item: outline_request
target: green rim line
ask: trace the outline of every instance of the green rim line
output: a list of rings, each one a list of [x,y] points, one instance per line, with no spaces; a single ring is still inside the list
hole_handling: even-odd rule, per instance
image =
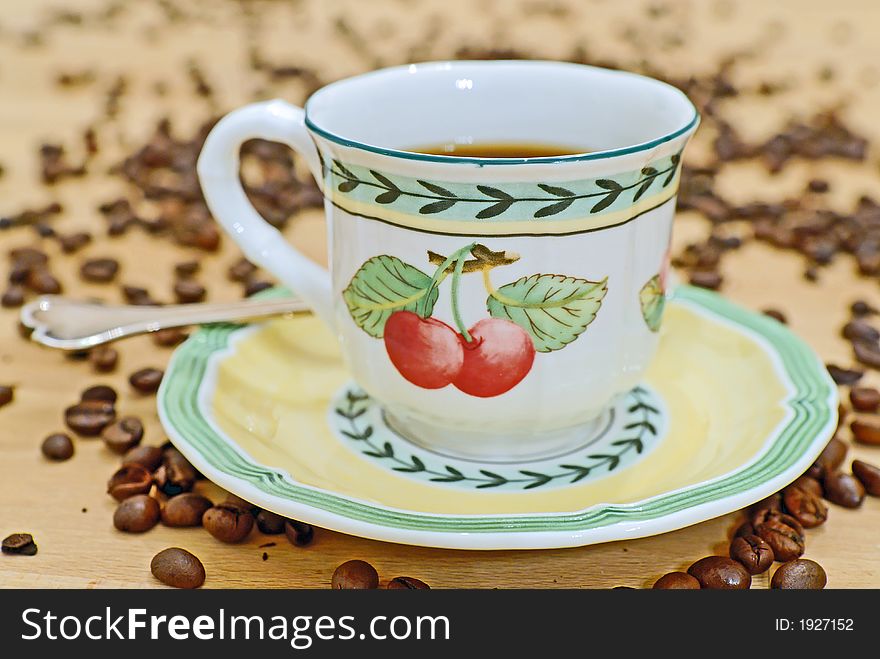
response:
[[[359,521],[393,528],[455,533],[487,532],[582,531],[603,527],[624,521],[630,523],[655,519],[690,508],[746,492],[793,467],[822,429],[828,425],[834,413],[831,402],[838,393],[823,365],[808,346],[778,322],[746,310],[711,292],[688,286],[679,286],[673,297],[748,329],[762,338],[775,350],[794,392],[785,403],[791,417],[766,450],[744,467],[723,477],[637,502],[625,504],[600,504],[572,513],[465,515],[420,513],[386,508],[297,484],[284,471],[257,464],[246,458],[240,450],[214,431],[199,407],[200,387],[211,355],[229,347],[230,338],[242,326],[223,324],[204,327],[178,349],[159,393],[159,406],[164,409],[167,420],[207,464],[228,476],[246,481],[251,486],[267,494]],[[282,288],[265,292],[264,297],[280,297],[290,294]]]

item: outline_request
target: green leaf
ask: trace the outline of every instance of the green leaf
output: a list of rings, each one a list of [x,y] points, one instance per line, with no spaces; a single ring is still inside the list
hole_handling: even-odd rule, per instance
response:
[[[605,209],[611,205],[616,201],[623,189],[624,188],[618,188],[618,189],[610,191],[607,195],[591,208],[590,213],[595,213]]]
[[[655,275],[640,289],[639,297],[642,314],[646,324],[651,331],[655,332],[659,331],[665,304],[665,296],[661,288],[659,275]]]
[[[436,184],[421,180],[417,180],[416,182],[423,187],[432,192],[441,196],[448,197],[457,197],[454,193],[447,189],[443,187]]]
[[[487,307],[491,316],[509,320],[517,324],[529,333],[534,341],[535,349],[540,352],[549,352],[561,349],[578,338],[595,318],[607,291],[607,277],[599,282],[553,274],[534,274],[503,286],[491,294],[487,300]]]
[[[397,185],[387,177],[382,174],[378,172],[373,170],[369,170],[371,175],[390,190],[397,190],[399,193],[399,189]]]
[[[476,185],[477,189],[482,193],[486,195],[498,199],[509,200],[514,198],[511,195],[504,191],[490,186],[480,185]]]
[[[564,197],[570,197],[575,196],[575,193],[565,188],[550,185],[546,184],[538,184],[538,187],[546,192],[555,196]]]
[[[594,182],[599,187],[609,190],[614,190],[619,191],[623,189],[621,185],[615,181],[610,179],[599,179]]]
[[[476,219],[487,219],[498,215],[509,209],[509,208],[515,200],[511,199],[506,201],[501,201],[485,208],[476,214]]]
[[[637,190],[633,197],[634,202],[639,200],[650,187],[654,180],[653,177],[646,180]]]
[[[431,277],[414,267],[393,256],[381,255],[370,259],[362,265],[343,292],[343,298],[355,323],[372,337],[383,338],[385,324],[389,316],[396,311],[406,310],[415,312],[430,287]],[[439,295],[436,287],[427,301],[425,312],[430,315]]]
[[[358,187],[359,181],[346,180],[339,183],[337,187],[338,191],[346,193],[351,191]]]
[[[445,200],[429,203],[422,206],[419,210],[419,214],[431,214],[441,212],[451,207],[457,203],[457,200],[451,199],[449,200]]]
[[[401,193],[400,191],[395,189],[384,192],[378,195],[375,199],[376,202],[382,204],[387,204],[392,203],[397,200]]]
[[[545,206],[539,209],[534,213],[534,217],[537,218],[549,216],[557,214],[565,210],[573,203],[574,199],[568,199]]]
[[[520,470],[520,473],[534,480],[523,488],[526,489],[532,489],[543,485],[552,480],[552,476],[547,475],[542,473],[524,470]]]
[[[339,171],[345,176],[351,178],[357,178],[355,174],[350,170],[345,167],[339,160],[334,159],[333,162]]]

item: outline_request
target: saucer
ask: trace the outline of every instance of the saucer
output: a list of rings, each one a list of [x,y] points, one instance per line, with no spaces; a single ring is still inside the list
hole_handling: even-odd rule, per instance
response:
[[[748,311],[709,291],[681,285],[667,304],[658,352],[642,384],[619,398],[601,421],[601,430],[567,453],[524,462],[485,462],[436,453],[409,441],[391,429],[380,407],[350,379],[331,333],[313,316],[279,319],[245,327],[225,324],[202,328],[175,351],[158,395],[159,416],[171,440],[205,476],[236,495],[279,514],[341,532],[398,543],[462,549],[515,549],[575,546],[664,533],[740,509],[776,491],[805,471],[832,436],[837,422],[837,389],[813,351],[778,321]],[[277,288],[269,296],[288,294]]]

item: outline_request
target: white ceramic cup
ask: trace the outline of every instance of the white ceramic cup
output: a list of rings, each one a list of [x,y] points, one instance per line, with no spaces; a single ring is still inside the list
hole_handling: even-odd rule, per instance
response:
[[[388,424],[410,440],[439,452],[483,459],[522,459],[552,455],[584,441],[616,397],[638,384],[655,350],[664,302],[669,242],[683,149],[698,124],[698,113],[683,93],[664,83],[629,73],[558,62],[496,61],[428,63],[385,69],[330,84],[312,95],[303,109],[278,100],[250,105],[225,116],[208,135],[197,168],[210,210],[251,260],[272,273],[302,297],[336,334],[355,381],[383,406]],[[302,255],[258,215],[246,198],[239,180],[239,148],[251,137],[287,143],[304,158],[324,193],[329,239],[329,272]],[[585,149],[583,154],[542,158],[490,159],[420,154],[407,149],[454,142],[554,144]]]

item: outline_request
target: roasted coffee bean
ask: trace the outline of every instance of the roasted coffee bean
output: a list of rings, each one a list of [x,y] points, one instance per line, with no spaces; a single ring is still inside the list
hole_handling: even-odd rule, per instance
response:
[[[818,193],[820,194],[828,192],[830,188],[828,181],[821,179],[811,179],[808,183],[807,188],[809,192]]]
[[[144,394],[151,394],[157,391],[164,375],[163,371],[155,368],[144,368],[133,373],[129,378],[129,382],[134,389]]]
[[[157,500],[145,494],[139,494],[127,498],[120,502],[114,514],[113,519],[114,526],[120,531],[134,533],[141,533],[151,529],[157,524],[160,518],[160,506]]]
[[[213,507],[213,503],[208,498],[196,493],[188,492],[171,497],[165,504],[161,512],[161,521],[168,527],[187,527],[198,526],[202,524],[202,517],[207,510]]]
[[[256,516],[261,510],[260,508],[238,496],[233,494],[228,494],[227,498],[225,499],[223,503],[235,506],[243,510],[249,511],[252,515]]]
[[[255,265],[246,259],[242,258],[230,267],[227,272],[229,280],[244,283],[248,281],[253,276],[257,269]]]
[[[813,479],[805,479],[801,482],[789,485],[783,491],[783,501],[786,512],[793,517],[805,528],[813,528],[825,523],[829,511],[821,498],[821,493],[817,494],[814,489],[808,483],[812,482],[819,483]]]
[[[754,513],[762,510],[769,509],[776,511],[782,511],[782,492],[776,492],[750,506],[750,512]]]
[[[825,571],[818,563],[808,559],[797,559],[779,567],[773,575],[771,582],[771,589],[822,589],[826,586],[827,578]]]
[[[197,478],[197,473],[195,469],[177,449],[170,447],[163,450],[162,465],[153,473],[153,480],[159,489],[168,496],[174,496],[183,492],[187,492],[191,490]]]
[[[855,357],[858,362],[873,369],[880,370],[880,348],[872,344],[857,342],[853,344],[853,352]]]
[[[113,404],[102,400],[85,400],[65,410],[65,422],[70,429],[84,436],[96,436],[115,419],[115,410]]]
[[[857,317],[863,317],[876,314],[878,310],[864,300],[856,300],[851,304],[850,309],[852,314]]]
[[[175,274],[180,278],[186,278],[195,275],[200,269],[200,262],[193,260],[191,261],[177,263],[174,267]]]
[[[847,339],[853,342],[877,343],[880,339],[880,332],[864,320],[853,320],[844,325],[842,331],[842,335]]]
[[[292,544],[299,546],[305,546],[311,543],[314,537],[314,530],[312,526],[296,520],[289,519],[285,521],[284,531],[287,538]]]
[[[126,285],[122,287],[123,294],[128,304],[139,306],[155,306],[157,304],[152,298],[146,289],[139,287]]]
[[[701,585],[697,578],[685,572],[670,572],[660,577],[653,585],[652,589],[700,589]]]
[[[286,520],[285,518],[281,516],[266,510],[262,510],[257,513],[255,520],[258,528],[261,533],[269,535],[275,535],[284,533]]]
[[[0,305],[5,308],[14,308],[22,306],[25,300],[25,290],[20,284],[12,284],[5,290],[0,298]]]
[[[74,453],[74,446],[72,440],[68,435],[61,433],[55,433],[46,437],[41,446],[41,450],[43,454],[47,459],[55,461],[64,461],[72,457]]]
[[[845,459],[848,449],[847,445],[835,436],[829,442],[806,474],[808,476],[821,481],[827,473],[835,472]]]
[[[14,399],[14,387],[6,385],[0,385],[0,407],[10,404]]]
[[[742,535],[734,538],[730,546],[729,554],[731,558],[741,563],[751,575],[763,573],[771,566],[774,560],[774,555],[771,547],[763,539],[756,535]]]
[[[733,538],[735,538],[750,535],[754,535],[755,533],[754,527],[749,520],[740,524],[734,531]]]
[[[125,463],[109,478],[107,492],[118,501],[122,501],[132,496],[146,494],[150,491],[153,483],[152,475],[143,465],[136,463]]]
[[[880,406],[880,391],[874,388],[868,387],[855,387],[850,391],[849,398],[854,410],[861,412],[876,412]]]
[[[797,486],[819,497],[821,497],[823,493],[823,489],[821,483],[818,479],[805,475],[804,475],[793,481],[790,486]]]
[[[60,282],[47,270],[43,268],[30,269],[26,283],[28,288],[38,294],[59,294],[62,290]]]
[[[805,537],[803,528],[797,520],[789,515],[769,509],[756,512],[751,521],[755,529],[755,534],[762,538],[771,548],[776,561],[787,562],[801,556],[805,549]]]
[[[332,589],[374,589],[378,588],[379,581],[378,574],[374,567],[365,561],[359,560],[350,560],[337,567],[332,576],[331,583]]]
[[[111,387],[106,385],[97,385],[88,388],[81,393],[81,401],[95,400],[104,401],[114,405],[117,399],[117,392]]]
[[[254,518],[250,511],[244,510],[236,505],[221,503],[205,511],[202,520],[202,524],[211,535],[222,542],[235,543],[242,541],[249,535],[254,525]]]
[[[697,286],[713,290],[717,290],[721,287],[723,280],[722,276],[717,271],[711,270],[695,270],[690,273],[689,281],[691,285]]]
[[[119,263],[116,259],[108,258],[95,258],[86,260],[81,266],[80,271],[81,277],[86,281],[94,283],[109,283],[115,278],[119,270]]]
[[[251,297],[265,290],[272,288],[272,283],[264,280],[252,280],[247,283],[245,290],[245,297]]]
[[[774,319],[783,324],[787,324],[787,319],[784,313],[776,309],[771,308],[763,310],[763,314]]]
[[[163,452],[161,448],[153,446],[146,446],[142,445],[133,447],[124,454],[122,461],[123,464],[128,463],[135,463],[141,465],[148,471],[152,473],[158,469],[162,463],[163,459]]]
[[[75,253],[87,245],[92,242],[92,235],[87,232],[76,232],[74,233],[58,236],[58,241],[61,248],[64,253],[69,254]]]
[[[23,265],[29,268],[44,266],[48,263],[48,255],[41,250],[31,247],[24,247],[14,249],[9,252],[9,256],[12,262],[19,265]]]
[[[859,443],[874,446],[880,446],[880,425],[876,425],[868,422],[855,420],[850,425],[855,441]]]
[[[4,538],[0,547],[3,554],[32,556],[36,554],[38,550],[33,538],[31,534],[27,533],[15,533]]]
[[[728,557],[716,556],[709,556],[697,561],[689,567],[688,574],[696,578],[702,588],[713,589],[748,589],[751,584],[751,576],[742,564]]]
[[[418,579],[410,577],[396,577],[388,582],[386,589],[430,589],[430,587],[424,582]]]
[[[176,282],[174,286],[174,293],[178,302],[182,304],[202,302],[205,298],[206,294],[206,288],[194,280],[188,279],[183,279]]]
[[[104,345],[96,347],[90,351],[89,356],[90,361],[94,369],[99,372],[109,372],[114,370],[117,365],[119,356],[117,351],[112,347]]]
[[[187,332],[180,328],[165,328],[154,332],[151,334],[153,342],[157,345],[163,347],[172,347],[177,345],[184,341],[188,336]]]
[[[142,440],[144,433],[144,428],[141,420],[136,417],[130,416],[122,418],[107,426],[102,432],[102,438],[108,448],[114,452],[121,454],[138,445]]]
[[[852,369],[845,369],[829,363],[826,367],[830,375],[836,384],[840,385],[849,386],[856,384],[864,375],[863,371]]]
[[[880,496],[880,468],[866,462],[859,460],[854,460],[852,464],[852,471],[854,475],[862,484],[869,495],[874,496]]]
[[[842,472],[835,472],[825,476],[823,483],[824,487],[825,498],[838,505],[848,508],[856,508],[862,505],[866,494],[865,489],[862,484],[853,474]]]
[[[204,583],[206,576],[204,567],[200,560],[191,553],[183,549],[174,547],[163,550],[154,556],[150,565],[151,572],[158,580],[167,585],[175,588],[190,589],[198,588]]]

